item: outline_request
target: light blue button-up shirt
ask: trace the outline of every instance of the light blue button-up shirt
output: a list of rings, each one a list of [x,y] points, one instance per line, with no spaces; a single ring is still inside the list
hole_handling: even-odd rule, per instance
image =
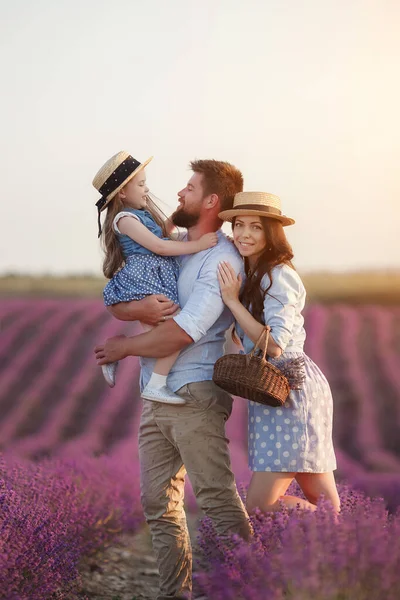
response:
[[[229,262],[237,273],[243,273],[243,264],[242,259],[233,244],[222,232],[218,230],[218,244],[214,247],[196,254],[183,256],[180,260],[180,272],[178,280],[178,294],[182,310],[173,320],[195,341],[181,351],[168,377],[168,386],[175,392],[188,383],[212,380],[213,370],[216,360],[223,355],[223,348],[225,340],[225,332],[233,322],[233,316],[222,300],[217,275],[218,264],[224,260]],[[141,358],[141,390],[147,384],[154,367],[155,359]]]
[[[274,340],[283,352],[303,352],[306,335],[302,313],[306,298],[306,292],[300,276],[288,265],[282,264],[272,268],[272,285],[264,299],[264,308],[263,315],[264,323],[271,327],[271,334]],[[253,349],[254,343],[244,333],[241,327],[237,323],[236,330],[243,344],[244,350],[247,354]],[[270,285],[270,279],[266,273],[261,282],[261,288],[264,292]]]

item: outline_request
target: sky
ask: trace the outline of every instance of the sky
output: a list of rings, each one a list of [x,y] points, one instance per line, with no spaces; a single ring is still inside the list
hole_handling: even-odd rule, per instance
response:
[[[95,203],[99,196],[91,184],[94,174],[108,158],[123,148],[140,161],[155,156],[147,171],[148,186],[164,203],[167,213],[176,207],[178,193],[190,176],[189,161],[196,158],[227,160],[243,170],[245,190],[266,191],[280,196],[284,213],[297,220],[286,232],[295,252],[295,266],[303,272],[400,269],[400,74],[400,2],[396,0],[151,0],[1,0],[0,59],[2,90],[0,97],[0,150],[2,187],[0,253],[0,274],[101,274],[101,253],[98,242]]]

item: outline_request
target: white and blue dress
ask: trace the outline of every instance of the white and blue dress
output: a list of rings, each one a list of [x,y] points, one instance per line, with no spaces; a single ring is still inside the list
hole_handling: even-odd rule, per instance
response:
[[[126,216],[137,219],[152,233],[163,240],[162,229],[154,220],[149,211],[141,209],[123,208],[125,209],[117,214],[113,222],[113,228],[121,247],[126,264],[112,278],[107,284],[103,292],[104,301],[106,306],[134,300],[140,300],[149,295],[156,294],[163,294],[171,300],[178,304],[177,280],[179,273],[179,267],[177,259],[173,257],[157,255],[140,245],[127,235],[121,233],[118,227],[119,219]]]
[[[255,402],[249,401],[248,434],[249,468],[254,471],[321,473],[336,470],[336,461],[332,438],[333,402],[330,387],[324,375],[317,366],[303,351],[304,342],[306,337],[302,312],[305,303],[306,293],[303,283],[295,270],[286,265],[279,265],[272,270],[272,286],[265,297],[263,317],[265,323],[271,327],[271,335],[284,353],[278,358],[269,361],[278,367],[286,361],[303,355],[305,366],[305,379],[301,390],[292,390],[285,404],[280,408],[265,406]],[[254,343],[244,334],[242,329],[237,324],[237,331],[246,353],[252,350]],[[269,286],[270,280],[266,274],[262,280],[261,286],[264,291]]]

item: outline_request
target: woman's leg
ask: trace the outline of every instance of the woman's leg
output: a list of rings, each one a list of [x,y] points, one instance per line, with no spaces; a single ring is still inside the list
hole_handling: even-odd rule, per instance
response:
[[[275,472],[254,472],[248,490],[247,495],[246,508],[250,514],[257,508],[265,512],[280,510],[280,500],[289,508],[295,508],[299,506],[304,509],[315,510],[315,506],[309,502],[294,496],[284,496],[285,492],[295,477],[297,473]]]
[[[333,472],[328,472],[324,473],[296,473],[296,479],[306,497],[311,504],[316,505],[320,497],[323,495],[327,501],[331,503],[336,513],[340,511],[340,501]]]

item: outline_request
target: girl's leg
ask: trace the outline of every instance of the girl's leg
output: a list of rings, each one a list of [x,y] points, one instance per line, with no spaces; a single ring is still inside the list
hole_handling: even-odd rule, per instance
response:
[[[142,391],[142,397],[145,399],[168,404],[181,405],[186,404],[185,400],[170,390],[167,385],[167,378],[171,369],[179,354],[179,351],[169,356],[156,360],[154,367],[153,372],[148,383]],[[153,328],[142,323],[142,328],[147,332]]]
[[[315,506],[309,502],[294,496],[284,496],[285,492],[296,475],[296,473],[276,472],[255,472],[252,476],[247,494],[246,508],[250,514],[257,508],[265,512],[276,511],[280,509],[280,500],[289,508],[295,508],[299,505],[302,509],[315,510]]]
[[[331,503],[336,513],[340,511],[340,501],[335,481],[333,472],[328,472],[326,473],[296,473],[296,479],[306,497],[311,504],[316,505],[320,497],[323,495],[327,501]]]
[[[119,360],[115,362],[109,363],[102,366],[102,372],[105,379],[107,383],[111,388],[115,386],[116,380],[116,375],[119,364]],[[123,337],[125,336],[120,336]]]
[[[153,371],[153,373],[163,376],[168,376],[169,373],[179,354],[179,351],[171,355],[163,358],[157,359]],[[145,332],[153,329],[153,327],[147,324],[141,323],[142,328]]]
[[[168,376],[169,373],[176,360],[179,355],[179,351],[171,355],[163,358],[157,359],[157,360],[154,366],[153,373],[155,373],[164,376]]]
[[[115,385],[116,373],[119,362],[118,364],[118,360],[117,362],[109,363],[102,366],[102,372],[105,379],[107,383],[110,387],[114,387]]]

